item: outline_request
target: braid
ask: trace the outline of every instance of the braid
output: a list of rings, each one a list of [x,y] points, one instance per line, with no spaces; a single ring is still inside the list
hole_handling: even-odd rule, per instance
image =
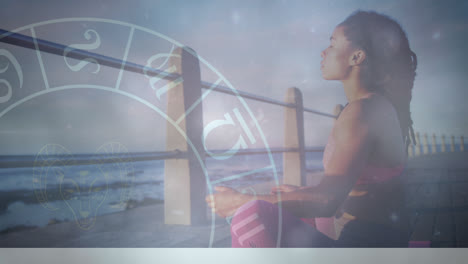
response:
[[[417,57],[415,53],[409,49],[400,56],[407,58],[398,65],[399,70],[393,73],[390,80],[377,88],[381,91],[384,96],[391,102],[396,110],[399,119],[403,137],[407,151],[410,144],[415,144],[415,137],[413,127],[413,121],[411,117],[410,104],[412,97],[412,90],[416,74],[415,70],[417,66]]]
[[[413,127],[412,128],[413,122],[411,117],[411,113],[410,109],[409,104],[408,102],[408,128],[406,132],[408,133],[404,134],[406,145],[407,152],[408,151],[408,147],[410,143],[410,138],[411,136],[411,141],[414,146],[416,143]],[[416,54],[412,51],[410,51],[410,53],[412,64],[412,71],[414,72],[414,76],[411,81],[411,85],[409,89],[411,90],[413,86],[414,82],[414,79],[416,75],[417,62],[417,58]],[[412,96],[410,92],[409,101],[411,101],[412,97]]]
[[[362,65],[361,78],[370,91],[378,92],[386,97],[393,105],[397,113],[407,153],[410,143],[415,144],[415,138],[413,128],[413,121],[411,117],[410,104],[412,97],[412,90],[416,74],[417,62],[417,56],[410,48],[406,34],[398,23],[390,17],[371,11],[367,12],[358,10],[345,19],[339,26],[344,26],[344,32],[347,39],[351,42],[354,47],[364,50],[367,56]]]

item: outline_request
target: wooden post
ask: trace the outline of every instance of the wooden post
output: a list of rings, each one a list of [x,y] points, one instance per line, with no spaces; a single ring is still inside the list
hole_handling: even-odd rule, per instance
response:
[[[441,150],[444,154],[446,151],[446,147],[445,136],[446,135],[442,134],[442,139]]]
[[[432,148],[432,154],[435,154],[437,152],[436,143],[436,137],[435,133],[433,133],[432,138],[432,145],[431,150]]]
[[[188,225],[205,223],[207,219],[206,214],[207,206],[204,200],[205,196],[206,182],[201,163],[204,164],[204,151],[202,143],[203,127],[203,119],[202,104],[198,103],[186,117],[185,112],[201,97],[201,82],[199,61],[195,52],[187,47],[175,49],[169,61],[169,68],[175,69],[174,73],[180,74],[182,79],[173,82],[167,92],[167,114],[170,119],[175,120],[181,118],[178,126],[191,142],[194,148],[189,145],[179,130],[175,128],[173,123],[166,121],[166,151],[178,150],[185,154],[183,158],[165,160],[164,199],[165,224],[177,224]]]
[[[285,101],[288,103],[292,103],[296,105],[295,109],[287,107],[285,110],[285,121],[284,125],[285,129],[284,148],[294,148],[298,151],[290,152],[283,152],[283,183],[299,186],[306,186],[306,180],[305,152],[304,131],[303,108],[302,93],[298,88],[292,87],[287,90]]]
[[[420,136],[419,132],[416,132],[416,138],[415,136],[416,140],[415,151],[415,156],[420,156],[421,153],[420,148]]]
[[[410,158],[414,157],[414,155],[413,144],[409,144],[411,145],[408,145],[408,157]]]
[[[464,152],[464,138],[462,135],[460,138],[460,151],[463,152]]]
[[[423,140],[423,151],[424,155],[427,155],[429,152],[428,141],[428,137],[427,133],[424,133]]]
[[[452,152],[456,151],[455,150],[454,135],[451,135],[451,139],[450,150]]]

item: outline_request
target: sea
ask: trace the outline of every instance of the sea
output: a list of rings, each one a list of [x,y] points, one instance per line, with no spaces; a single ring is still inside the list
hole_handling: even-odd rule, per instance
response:
[[[109,163],[90,165],[74,165],[60,166],[60,163],[53,163],[54,158],[38,167],[0,168],[0,235],[16,230],[27,228],[41,227],[52,224],[67,221],[77,221],[83,217],[104,215],[150,204],[163,203],[164,199],[164,160],[153,160]],[[211,186],[220,185],[238,189],[244,189],[249,186],[277,180],[281,183],[283,170],[282,153],[272,153],[271,159],[265,154],[238,155],[223,161],[212,158],[205,158],[206,173],[205,178]],[[324,152],[306,152],[306,169],[310,172],[323,170],[322,160]],[[0,156],[0,163],[30,162],[35,160],[37,156]],[[76,159],[93,159],[92,155],[86,155],[80,154]],[[130,159],[142,154],[127,154]],[[455,145],[455,151],[459,151],[461,146]],[[442,151],[439,144],[437,152]],[[448,146],[446,151],[451,151]]]
[[[10,168],[0,168],[0,234],[23,228],[41,227],[51,224],[67,221],[75,221],[88,214],[95,216],[113,213],[144,205],[164,202],[164,160],[153,160],[86,165],[72,165],[62,166],[58,163],[52,163],[60,157],[53,157],[41,166]],[[211,186],[225,186],[237,189],[244,189],[249,186],[265,182],[275,181],[282,182],[282,153],[272,153],[271,160],[267,154],[256,154],[232,156],[227,160],[218,160],[210,157],[205,159],[206,172],[205,176],[206,182],[210,182]],[[306,166],[308,171],[318,171],[323,170],[322,162],[323,152],[308,152],[306,156]],[[13,163],[32,162],[38,157],[34,156],[0,156],[0,161]],[[79,154],[74,158],[89,160],[95,156]],[[141,154],[128,154],[125,160],[131,160]]]

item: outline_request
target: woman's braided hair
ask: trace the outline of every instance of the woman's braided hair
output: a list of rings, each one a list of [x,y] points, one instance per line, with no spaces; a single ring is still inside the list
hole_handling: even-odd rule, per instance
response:
[[[412,97],[412,89],[416,74],[417,62],[417,56],[410,48],[406,34],[398,22],[388,16],[371,11],[366,11],[358,10],[354,12],[337,26],[343,26],[345,36],[354,48],[362,49],[366,54],[366,58],[362,64],[361,78],[369,90],[380,93],[386,97],[393,105],[396,110],[402,131],[403,138],[406,144],[406,151],[411,141],[414,145],[415,141],[414,132],[412,126],[413,122],[411,118],[410,105]]]

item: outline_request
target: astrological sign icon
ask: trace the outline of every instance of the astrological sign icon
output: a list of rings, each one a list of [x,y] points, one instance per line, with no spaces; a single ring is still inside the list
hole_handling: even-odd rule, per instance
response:
[[[237,153],[241,149],[247,149],[248,147],[244,137],[240,135],[235,145],[225,152],[220,155],[218,155],[209,151],[206,146],[206,140],[209,133],[215,129],[219,127],[227,125],[234,126],[236,125],[230,114],[228,113],[224,114],[225,120],[215,120],[211,122],[204,128],[203,135],[203,145],[206,151],[209,155],[215,159],[219,160],[223,160],[228,159]],[[256,140],[253,135],[251,131],[247,125],[238,108],[233,109],[234,114],[237,119],[243,130],[246,134],[251,144],[255,144]]]
[[[41,148],[41,149],[36,156],[33,169],[33,186],[36,197],[40,204],[46,209],[54,211],[59,209],[60,207],[55,204],[53,204],[48,200],[56,200],[57,194],[55,194],[58,188],[58,184],[63,180],[63,176],[65,173],[61,170],[70,164],[71,160],[65,157],[72,157],[71,153],[67,149],[60,145],[56,144],[48,144]],[[49,197],[54,194],[55,197]]]
[[[49,200],[57,200],[59,194],[60,199],[65,203],[80,228],[86,230],[91,229],[95,224],[99,208],[104,204],[109,191],[109,183],[120,186],[119,205],[123,206],[128,199],[133,179],[133,167],[129,158],[123,158],[116,154],[121,153],[128,153],[128,151],[121,143],[111,142],[103,145],[95,152],[95,156],[89,158],[96,161],[97,165],[75,166],[76,158],[64,147],[57,144],[48,144],[43,147],[36,156],[34,164],[33,184],[36,197],[42,206],[47,209],[54,211],[61,207],[52,204]],[[107,161],[106,165],[103,161]]]
[[[147,61],[146,66],[144,70],[145,77],[149,79],[150,85],[152,89],[156,91],[156,95],[159,100],[161,100],[161,96],[166,93],[171,89],[175,87],[179,84],[183,82],[183,77],[179,77],[175,80],[171,81],[159,88],[155,85],[159,82],[165,77],[172,73],[177,72],[177,66],[173,65],[164,69],[170,58],[173,57],[180,58],[180,55],[171,53],[174,49],[174,44],[169,53],[159,53],[150,57]],[[148,69],[153,68],[151,69],[165,70],[155,76],[148,75]],[[155,67],[152,65],[155,61],[162,58],[166,58],[159,66]]]
[[[111,181],[118,184],[120,191],[118,202],[114,207],[120,207],[120,209],[124,209],[127,202],[130,198],[133,183],[135,176],[132,160],[126,147],[122,144],[118,142],[109,142],[99,147],[95,153],[98,158],[99,168],[102,174]],[[105,159],[108,163],[104,164]],[[124,156],[120,155],[124,153]]]
[[[249,123],[250,119],[255,119],[243,96],[234,96],[230,98],[243,107],[231,111],[219,120],[211,122],[202,134],[197,132],[195,145],[184,129],[185,121],[196,115],[188,115],[200,104],[210,102],[207,95],[214,92],[227,89],[237,94],[236,90],[222,74],[194,51],[190,53],[186,46],[171,38],[148,28],[120,21],[98,18],[61,18],[32,24],[13,30],[14,33],[30,32],[37,56],[29,56],[31,68],[36,65],[36,69],[29,70],[42,73],[45,90],[37,89],[21,98],[15,96],[15,84],[10,80],[13,91],[13,97],[8,93],[1,93],[0,102],[13,101],[11,105],[0,112],[0,119],[8,113],[14,114],[12,110],[36,98],[46,97],[56,92],[85,92],[91,96],[96,92],[99,96],[118,95],[148,107],[152,113],[167,121],[167,125],[172,126],[177,130],[192,149],[205,177],[208,192],[212,192],[212,188],[219,176],[207,171],[205,162],[203,144],[198,144],[200,140],[213,139],[222,126],[239,130],[241,135],[233,137],[233,147],[221,156],[217,156],[215,162],[228,159],[238,151],[260,140],[267,153],[265,159],[271,165],[246,173],[230,171],[233,167],[222,167],[226,174],[236,174],[221,180],[227,183],[232,179],[239,179],[247,175],[272,170],[271,178],[277,180],[275,162],[270,152],[268,143],[258,122]],[[104,208],[107,204],[110,196],[120,201],[118,206],[125,206],[131,190],[132,182],[129,175],[136,175],[128,172],[132,170],[128,162],[117,153],[109,152],[106,159],[105,149],[111,150],[110,145],[102,148],[96,160],[103,159],[102,166],[77,170],[69,150],[56,144],[49,144],[37,156],[39,163],[35,164],[33,180],[34,191],[41,205],[50,210],[58,210],[63,208],[65,212],[73,213],[80,228],[88,229],[93,227],[96,208]],[[154,95],[160,99],[181,87],[180,82],[189,82],[188,78],[183,79],[179,63],[184,62],[183,54],[177,50],[182,50],[193,55],[189,62],[195,57],[196,65],[207,71],[211,79],[215,75],[215,82],[208,85],[209,89],[180,116],[168,117],[164,102],[155,102]],[[99,77],[95,83],[85,82],[86,78],[76,78],[75,72],[83,72],[89,69]],[[65,49],[55,52],[42,48],[45,43],[52,43],[48,38],[53,32],[58,45]],[[211,247],[217,231],[215,224],[215,216],[211,216],[212,225],[210,237],[207,246]],[[66,63],[65,71],[57,71],[56,56],[42,56],[48,53],[61,55],[65,58],[59,58],[60,66]],[[133,89],[136,80],[152,86],[149,93],[138,88]],[[15,66],[20,82],[19,88],[23,85],[23,75],[19,66],[15,61],[10,59],[10,64]],[[206,88],[208,81],[201,75],[196,84],[187,86]],[[118,187],[123,190],[117,196],[113,189],[109,189],[111,182],[119,182]],[[93,29],[76,31],[72,23],[84,24]],[[94,196],[89,208],[83,207],[80,212],[79,204]],[[79,34],[81,41],[68,42],[71,34]],[[103,50],[109,44],[112,51],[105,55],[99,54],[98,50]],[[91,55],[77,60],[74,52]],[[28,116],[24,114],[18,122],[28,122]],[[177,76],[176,72],[182,76],[167,80],[168,75]],[[5,71],[5,65],[0,61],[0,71]],[[150,58],[144,60],[143,65],[136,63],[143,58]],[[83,218],[88,218],[87,222],[78,222]],[[34,83],[25,79],[24,84]],[[112,30],[112,34],[107,34],[107,29]],[[72,74],[66,78],[62,74]],[[24,78],[32,78],[30,74]],[[164,191],[163,197],[169,192]],[[118,185],[112,183],[112,188]]]
[[[19,87],[22,88],[23,84],[23,73],[20,65],[14,55],[8,51],[4,49],[0,49],[0,58],[4,56],[7,60],[4,66],[0,68],[0,74],[5,73],[9,68],[10,63],[12,64],[17,74],[19,81]],[[4,79],[0,79],[0,84],[4,84],[7,88],[7,94],[2,96],[0,96],[0,103],[4,103],[10,100],[12,96],[12,88],[11,83]]]
[[[91,40],[94,35],[95,41],[89,44],[73,44],[66,47],[63,54],[63,59],[64,57],[65,62],[70,69],[75,72],[79,71],[84,68],[84,67],[90,63],[94,63],[97,67],[95,71],[93,72],[94,74],[98,73],[100,69],[100,65],[95,59],[91,58],[86,58],[83,60],[74,65],[70,64],[67,59],[67,55],[72,51],[76,49],[87,50],[93,50],[98,48],[101,44],[100,36],[99,35],[95,30],[89,29],[85,31],[84,36],[86,40]]]

